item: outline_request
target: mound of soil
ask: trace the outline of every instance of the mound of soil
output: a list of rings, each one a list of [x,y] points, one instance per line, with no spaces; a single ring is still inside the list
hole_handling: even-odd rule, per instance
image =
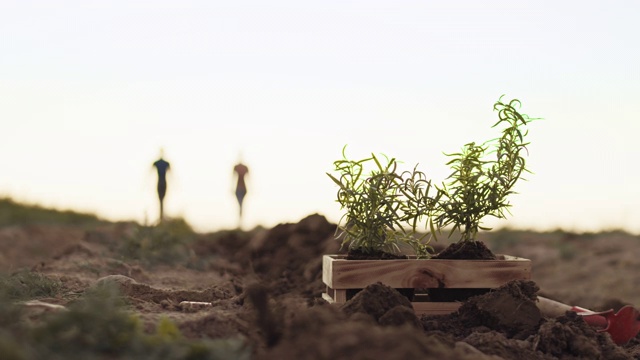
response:
[[[452,243],[439,253],[433,256],[434,259],[465,259],[488,260],[496,260],[496,255],[481,241],[464,241],[462,242],[456,242]]]

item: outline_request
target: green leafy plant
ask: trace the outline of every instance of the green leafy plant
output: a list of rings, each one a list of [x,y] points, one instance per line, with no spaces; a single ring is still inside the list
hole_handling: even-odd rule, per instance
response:
[[[418,256],[429,256],[429,240],[423,240],[429,235],[437,236],[443,228],[450,227],[449,238],[456,232],[461,234],[460,241],[474,241],[478,231],[491,229],[480,225],[486,216],[505,218],[510,206],[508,197],[515,193],[513,188],[523,173],[528,171],[525,166],[524,154],[527,150],[525,138],[528,133],[525,128],[533,119],[519,112],[520,101],[515,99],[505,103],[501,98],[493,105],[500,118],[492,127],[503,127],[501,136],[479,145],[474,142],[464,145],[460,152],[446,155],[453,158],[447,163],[454,171],[441,186],[432,186],[432,181],[414,167],[412,171],[397,172],[397,159],[392,158],[382,162],[375,155],[361,160],[349,160],[343,148],[343,158],[334,162],[334,166],[339,176],[328,175],[339,187],[337,199],[345,213],[340,220],[338,227],[343,246],[348,244],[349,250],[358,249],[366,253],[374,253],[379,251],[398,252],[401,244],[410,245]],[[425,217],[429,230],[427,234],[417,237],[418,225]],[[373,170],[367,171],[366,166],[373,164]]]
[[[492,127],[503,126],[502,136],[479,145],[474,142],[466,144],[460,152],[446,155],[454,158],[447,163],[453,170],[448,182],[438,188],[439,200],[436,207],[427,209],[433,216],[438,229],[451,226],[449,237],[458,230],[461,235],[460,241],[473,241],[479,230],[491,230],[481,225],[483,219],[487,216],[505,218],[511,205],[507,198],[515,193],[513,189],[516,183],[527,170],[524,155],[528,143],[524,141],[528,132],[524,128],[533,120],[524,114],[519,113],[517,109],[521,104],[517,98],[505,103],[501,98],[494,104],[494,110],[498,111],[499,120]],[[487,159],[487,155],[493,155],[492,159]]]
[[[350,250],[358,250],[364,253],[373,254],[382,252],[395,253],[400,252],[400,245],[405,244],[411,247],[418,256],[428,256],[430,247],[423,237],[415,237],[419,221],[424,214],[415,201],[416,194],[424,198],[432,184],[425,179],[424,174],[416,170],[398,173],[396,158],[381,160],[375,155],[361,160],[351,160],[346,157],[346,146],[343,150],[343,159],[334,162],[335,171],[339,173],[339,177],[326,173],[339,187],[337,200],[346,212],[340,220],[338,229],[343,240],[342,245],[348,245]],[[374,165],[368,172],[368,165]]]

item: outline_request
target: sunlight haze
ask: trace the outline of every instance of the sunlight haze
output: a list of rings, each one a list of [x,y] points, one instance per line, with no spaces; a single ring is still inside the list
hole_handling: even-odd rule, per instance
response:
[[[91,212],[110,220],[133,220],[150,223],[157,221],[156,175],[152,165],[164,148],[165,159],[171,163],[165,207],[166,216],[183,217],[200,232],[234,228],[238,223],[233,166],[240,160],[249,167],[243,229],[296,221],[315,212],[336,223],[342,214],[335,200],[337,188],[327,176],[347,143],[347,155],[359,159],[374,152],[396,157],[408,167],[416,165],[439,183],[449,174],[445,152],[454,152],[470,141],[482,142],[496,136],[493,104],[504,94],[504,100],[521,99],[521,112],[542,120],[531,123],[527,181],[517,184],[511,218],[486,223],[491,226],[546,230],[598,231],[615,228],[640,233],[640,176],[637,141],[640,130],[640,62],[638,1],[551,1],[266,1],[8,1],[0,2],[0,197],[65,209]]]

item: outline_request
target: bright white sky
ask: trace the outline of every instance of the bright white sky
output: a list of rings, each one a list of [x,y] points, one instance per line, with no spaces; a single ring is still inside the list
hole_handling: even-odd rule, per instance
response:
[[[639,1],[371,1],[222,1],[100,0],[54,1],[5,0],[0,3],[0,196],[57,207],[92,212],[110,220],[156,221],[158,208],[155,192],[156,176],[151,166],[163,147],[172,167],[166,204],[168,216],[184,216],[197,230],[206,231],[236,227],[237,215],[232,168],[240,156],[250,168],[244,227],[294,222],[316,211],[336,223],[342,214],[335,200],[336,187],[326,175],[347,143],[350,155],[358,159],[372,152],[395,156],[411,167],[416,163],[437,182],[449,174],[443,152],[457,151],[465,142],[486,140],[496,134],[489,128],[497,118],[491,107],[500,96],[522,99],[524,113],[545,119],[531,125],[529,167],[534,173],[516,187],[520,194],[513,197],[513,217],[487,225],[584,231],[618,228],[640,233],[640,164],[637,138],[640,131],[640,45]]]

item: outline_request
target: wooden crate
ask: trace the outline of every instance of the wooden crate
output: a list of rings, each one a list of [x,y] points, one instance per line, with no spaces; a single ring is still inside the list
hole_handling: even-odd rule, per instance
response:
[[[422,289],[437,288],[497,288],[512,280],[529,280],[531,276],[531,260],[505,255],[497,255],[498,260],[462,260],[428,259],[368,260],[346,260],[344,255],[323,255],[323,281],[327,288],[326,292],[322,296],[326,301],[336,304],[344,304],[347,300],[347,289],[362,289],[371,284],[378,282],[397,289],[404,288]],[[446,314],[456,311],[462,303],[456,302],[414,302],[412,304],[417,315],[427,314],[432,315]]]

